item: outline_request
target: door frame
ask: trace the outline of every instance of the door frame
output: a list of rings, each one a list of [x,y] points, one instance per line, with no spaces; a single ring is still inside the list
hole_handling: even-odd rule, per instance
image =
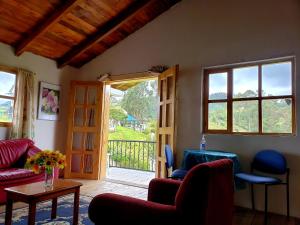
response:
[[[102,153],[100,157],[101,164],[100,179],[104,178],[106,177],[107,159],[108,138],[109,130],[109,120],[110,98],[110,89],[111,85],[116,84],[127,82],[138,81],[144,81],[158,79],[160,73],[150,72],[151,71],[147,71],[143,72],[131,73],[126,74],[114,75],[110,76],[107,80],[102,81],[105,87],[104,86],[105,94],[105,100],[103,104],[103,115],[102,119],[103,127],[103,133],[102,135],[104,139],[103,138],[101,149],[102,147]],[[107,94],[107,90],[109,90],[108,92]]]

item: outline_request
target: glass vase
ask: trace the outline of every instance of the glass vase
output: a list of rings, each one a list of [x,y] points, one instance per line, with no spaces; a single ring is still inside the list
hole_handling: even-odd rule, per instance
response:
[[[45,181],[44,186],[47,187],[51,187],[53,186],[54,174],[54,168],[52,167],[50,168],[45,168],[45,179],[44,183]]]

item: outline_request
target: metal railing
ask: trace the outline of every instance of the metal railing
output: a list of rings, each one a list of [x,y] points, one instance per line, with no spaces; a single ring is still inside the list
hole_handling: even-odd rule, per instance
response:
[[[132,169],[147,171],[155,171],[155,154],[156,142],[146,141],[121,140],[120,140],[108,140],[109,167],[114,167]]]

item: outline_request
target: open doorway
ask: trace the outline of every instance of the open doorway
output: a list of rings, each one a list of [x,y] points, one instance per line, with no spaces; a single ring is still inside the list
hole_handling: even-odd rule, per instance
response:
[[[142,186],[149,184],[150,180],[155,177],[156,142],[157,120],[159,100],[157,92],[158,83],[157,79],[153,79],[146,80],[139,80],[120,82],[111,84],[109,112],[108,142],[107,151],[107,159],[106,178],[112,181]]]
[[[133,159],[135,167],[126,169],[132,169],[136,171],[149,172],[159,178],[166,177],[165,160],[164,149],[166,144],[170,145],[173,151],[174,157],[176,157],[176,143],[175,139],[176,129],[175,119],[176,97],[176,79],[178,72],[179,66],[177,65],[160,73],[146,72],[135,74],[114,76],[108,80],[103,82],[95,81],[72,81],[70,87],[70,99],[68,123],[68,133],[66,143],[66,159],[67,165],[65,169],[65,178],[102,179],[106,177],[106,165],[118,168],[117,164],[120,160],[114,156],[107,160],[107,155],[109,127],[109,117],[110,87],[124,92],[130,88],[136,86],[143,81],[154,79],[158,81],[151,85],[156,88],[150,88],[151,84],[146,85],[137,96],[147,93],[158,100],[152,102],[156,109],[158,121],[157,127],[154,122],[152,126],[158,129],[153,129],[157,134],[148,133],[148,138],[141,140],[156,143],[149,148],[147,143],[143,149],[149,149],[149,153],[144,151],[140,153],[136,153],[138,144],[127,144],[122,149],[118,148],[121,158],[126,158],[122,161],[120,168],[130,165]],[[141,120],[140,124],[136,122],[130,127],[145,132],[149,131],[149,127],[143,125],[145,121]],[[148,108],[143,105],[144,101],[129,104],[132,105],[141,105],[143,110]],[[127,120],[135,121],[140,117],[128,116],[127,110]],[[125,148],[125,153],[131,157],[123,157],[123,152]],[[114,145],[110,144],[109,153],[111,152]],[[142,164],[140,159],[143,159],[147,158]],[[123,85],[127,86],[124,90],[121,86]],[[116,124],[122,127],[121,122]],[[114,130],[114,125],[110,128]],[[127,150],[128,145],[131,150]],[[132,147],[135,154],[132,153]]]

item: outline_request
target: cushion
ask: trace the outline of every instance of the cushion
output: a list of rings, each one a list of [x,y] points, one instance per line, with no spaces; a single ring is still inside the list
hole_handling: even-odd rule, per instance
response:
[[[276,174],[282,174],[286,173],[287,167],[287,163],[285,157],[279,152],[275,150],[262,150],[256,154],[252,165],[254,169],[267,173]]]
[[[173,171],[171,177],[171,178],[178,179],[183,179],[187,173],[189,171],[181,169],[177,169]]]
[[[235,176],[239,179],[240,179],[249,183],[258,184],[274,184],[281,183],[281,180],[277,178],[264,176],[257,175],[253,174],[241,173],[237,173]]]
[[[21,156],[26,153],[27,148],[32,145],[33,145],[33,141],[32,141],[28,139],[18,139],[14,140],[6,140],[0,141],[0,169],[7,168],[11,167],[14,163],[16,163]]]
[[[13,180],[20,178],[31,177],[31,176],[35,176],[35,173],[33,171],[25,169],[10,168],[8,169],[4,169],[0,170],[0,182],[4,181]]]

